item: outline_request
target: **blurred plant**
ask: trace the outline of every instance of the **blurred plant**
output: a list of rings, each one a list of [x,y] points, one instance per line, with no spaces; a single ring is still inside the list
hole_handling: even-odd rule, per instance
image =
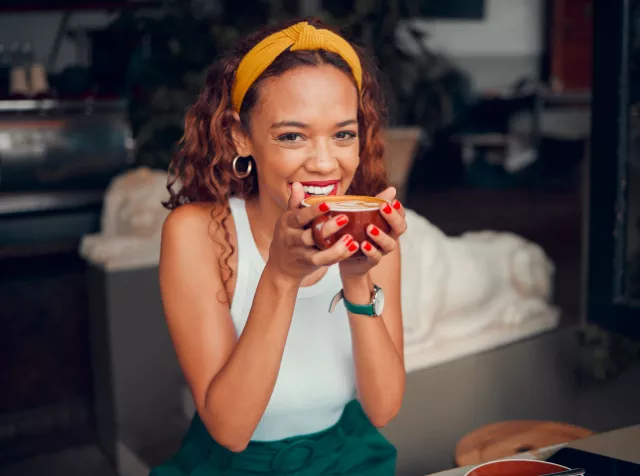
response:
[[[139,18],[137,24],[140,41],[131,57],[127,73],[129,108],[131,124],[136,146],[136,161],[140,165],[166,169],[173,155],[176,145],[182,134],[185,110],[194,100],[200,88],[206,69],[218,53],[217,43],[214,38],[210,23],[206,16],[199,16],[188,1],[163,10],[160,16]]]
[[[470,82],[446,57],[432,50],[427,46],[428,34],[415,24],[415,19],[420,17],[429,0],[324,0],[321,15],[328,23],[341,27],[347,37],[368,49],[376,59],[384,76],[390,99],[390,119],[392,125],[418,125],[431,133],[451,123],[461,103],[466,103],[470,90]]]
[[[640,341],[605,330],[598,326],[590,324],[580,330],[578,336],[578,376],[584,381],[589,381],[599,383],[604,383],[613,379],[640,359]]]

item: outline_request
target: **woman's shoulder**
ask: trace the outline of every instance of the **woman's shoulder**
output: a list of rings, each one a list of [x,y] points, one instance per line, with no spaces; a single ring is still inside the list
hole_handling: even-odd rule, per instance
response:
[[[196,202],[182,205],[172,210],[168,215],[163,225],[162,234],[163,245],[167,241],[183,246],[198,248],[204,247],[210,250],[212,241],[218,244],[222,242],[235,244],[235,228],[232,214],[228,212],[227,206],[219,203]],[[218,250],[219,246],[213,248]]]

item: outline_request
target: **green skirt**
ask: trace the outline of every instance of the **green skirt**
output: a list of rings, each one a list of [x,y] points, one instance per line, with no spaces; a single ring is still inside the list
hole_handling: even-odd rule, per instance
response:
[[[395,474],[396,450],[377,430],[370,422],[358,402],[354,400],[347,405],[338,423],[326,430],[317,433],[270,442],[250,442],[244,451],[237,453],[231,452],[214,441],[196,413],[178,453],[163,465],[152,470],[149,476],[253,476],[262,474],[296,476],[338,475],[361,476],[391,476]]]

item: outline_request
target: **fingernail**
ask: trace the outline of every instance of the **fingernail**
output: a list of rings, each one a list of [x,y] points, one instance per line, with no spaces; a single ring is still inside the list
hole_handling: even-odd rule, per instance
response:
[[[387,204],[383,209],[383,212],[387,214],[390,214],[392,212],[392,208]]]
[[[346,224],[348,221],[347,217],[346,216],[342,216],[337,219],[337,224],[338,226],[342,226]]]
[[[363,246],[366,251],[371,251],[372,247],[370,243],[369,242],[365,242],[364,246]]]
[[[400,202],[396,200],[394,200],[393,204],[393,208],[396,208],[394,209],[399,210],[401,206]]]
[[[327,203],[324,202],[319,205],[319,208],[322,213],[323,211],[323,213],[328,211],[329,209],[329,207]]]
[[[373,225],[370,231],[371,235],[376,236],[380,235],[378,234],[380,233],[378,228],[374,226]]]
[[[342,239],[347,245],[352,241],[353,241],[351,236],[349,235],[344,235]]]
[[[356,244],[354,243],[353,243],[348,247],[350,248],[348,248],[350,252],[354,252],[358,248]]]

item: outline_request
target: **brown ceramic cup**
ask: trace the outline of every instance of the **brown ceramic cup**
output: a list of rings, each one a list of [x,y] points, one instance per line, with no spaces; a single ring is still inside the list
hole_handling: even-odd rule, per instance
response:
[[[345,195],[341,196],[309,197],[302,201],[302,206],[309,207],[325,202],[329,207],[329,211],[313,220],[311,227],[316,246],[322,250],[329,248],[344,235],[350,234],[356,242],[360,243],[366,240],[376,245],[367,233],[367,227],[372,224],[385,233],[390,233],[391,227],[381,214],[380,209],[382,205],[387,204],[385,200],[373,197],[363,196]],[[348,219],[348,223],[335,233],[325,238],[322,232],[322,228],[325,223],[337,215],[345,215]],[[364,256],[360,249],[351,257],[360,257]]]
[[[513,459],[506,459],[504,460],[490,462],[477,466],[465,474],[465,476],[510,476],[514,475],[523,476],[539,476],[564,471],[570,468],[545,461],[537,460]]]

